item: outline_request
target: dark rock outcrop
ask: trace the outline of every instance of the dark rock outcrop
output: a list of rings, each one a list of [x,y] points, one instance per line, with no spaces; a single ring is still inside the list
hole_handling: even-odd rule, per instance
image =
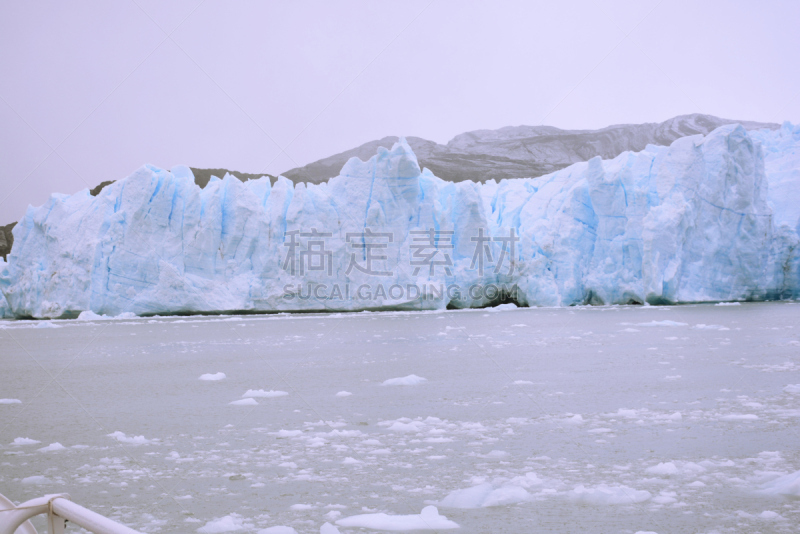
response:
[[[14,240],[12,232],[13,227],[18,223],[13,222],[9,224],[4,226],[0,226],[0,256],[2,256],[4,260],[7,260],[7,255],[10,253]]]
[[[746,129],[779,128],[778,124],[723,119],[708,115],[694,114],[676,117],[661,123],[610,126],[599,130],[564,130],[548,126],[524,126],[506,127],[496,130],[478,130],[458,135],[445,145],[416,137],[406,137],[407,141],[415,152],[421,167],[427,167],[437,176],[445,180],[456,182],[466,180],[479,181],[534,177],[549,173],[596,156],[610,160],[625,151],[641,151],[649,144],[668,145],[680,137],[697,134],[707,134],[724,124],[741,123]],[[381,139],[286,172],[284,176],[296,182],[320,183],[337,174],[346,161],[355,156],[365,160],[373,155],[379,146],[390,148],[398,138],[393,136]]]
[[[102,182],[93,188],[89,191],[92,196],[97,196],[105,187],[114,183],[116,181],[112,180],[110,181],[106,181]]]

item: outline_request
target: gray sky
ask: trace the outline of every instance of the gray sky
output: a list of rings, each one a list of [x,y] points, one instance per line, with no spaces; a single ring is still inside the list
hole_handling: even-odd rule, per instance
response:
[[[124,178],[145,162],[168,168],[177,163],[276,174],[387,135],[414,135],[444,143],[461,131],[524,124],[547,124],[565,128],[598,128],[612,124],[662,121],[675,115],[698,112],[739,119],[800,123],[800,31],[800,2],[674,2],[669,0],[618,2],[456,2],[447,0],[392,2],[247,2],[122,0],[113,2],[3,2],[0,13],[0,225],[21,218],[28,204],[41,205],[51,192],[72,193],[105,180]]]

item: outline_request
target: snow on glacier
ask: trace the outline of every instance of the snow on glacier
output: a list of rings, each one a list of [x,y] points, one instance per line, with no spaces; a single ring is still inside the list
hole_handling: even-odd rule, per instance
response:
[[[0,263],[0,314],[21,317],[71,317],[85,311],[105,315],[189,312],[394,309],[436,309],[490,305],[495,296],[466,289],[497,284],[519,288],[514,300],[521,305],[546,305],[727,301],[797,297],[800,291],[800,127],[786,124],[779,130],[747,132],[739,125],[722,126],[707,136],[678,138],[670,147],[652,146],[605,161],[597,157],[536,179],[447,183],[421,167],[404,139],[365,162],[353,157],[329,183],[295,185],[281,176],[273,185],[267,177],[243,183],[231,175],[198,188],[188,167],[176,166],[169,171],[147,165],[92,197],[87,190],[71,195],[53,194],[45,205],[29,209],[14,230],[15,245],[6,262]],[[380,240],[370,267],[364,270],[367,240]],[[304,251],[319,250],[319,270],[304,261]],[[430,231],[432,249],[421,253],[418,242]],[[420,256],[447,260],[420,269]],[[488,252],[482,273],[475,258],[484,253]],[[511,258],[508,238],[518,239]],[[424,291],[425,287],[457,289],[453,291]]]

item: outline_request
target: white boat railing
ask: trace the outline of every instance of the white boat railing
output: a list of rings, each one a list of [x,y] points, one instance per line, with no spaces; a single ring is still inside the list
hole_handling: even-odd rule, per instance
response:
[[[68,494],[54,494],[29,500],[17,506],[0,494],[0,534],[38,534],[29,519],[41,514],[47,514],[48,534],[65,534],[65,523],[68,521],[95,534],[141,534],[141,533],[85,508],[71,501]]]

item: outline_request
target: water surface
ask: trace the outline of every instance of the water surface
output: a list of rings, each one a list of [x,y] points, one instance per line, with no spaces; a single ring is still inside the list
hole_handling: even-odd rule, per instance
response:
[[[461,525],[459,532],[793,532],[800,520],[800,500],[759,492],[764,483],[800,469],[800,396],[783,390],[800,381],[800,304],[768,303],[735,306],[615,307],[228,317],[147,318],[107,321],[1,322],[0,334],[1,398],[19,399],[21,403],[0,405],[0,492],[17,502],[47,493],[66,492],[77,502],[145,532],[193,532],[215,518],[230,515],[249,533],[274,525],[289,525],[301,533],[317,533],[322,523],[361,513],[417,514],[427,503],[439,503],[439,512]],[[287,392],[284,396],[256,398],[257,405],[230,405],[249,390]],[[383,386],[385,380],[414,374],[427,380],[417,385]],[[223,381],[200,381],[201,374],[225,372]],[[13,446],[14,439],[25,437],[42,443]],[[54,442],[64,449],[39,451]],[[471,494],[451,492],[478,486]],[[488,501],[475,494],[494,491]]]

